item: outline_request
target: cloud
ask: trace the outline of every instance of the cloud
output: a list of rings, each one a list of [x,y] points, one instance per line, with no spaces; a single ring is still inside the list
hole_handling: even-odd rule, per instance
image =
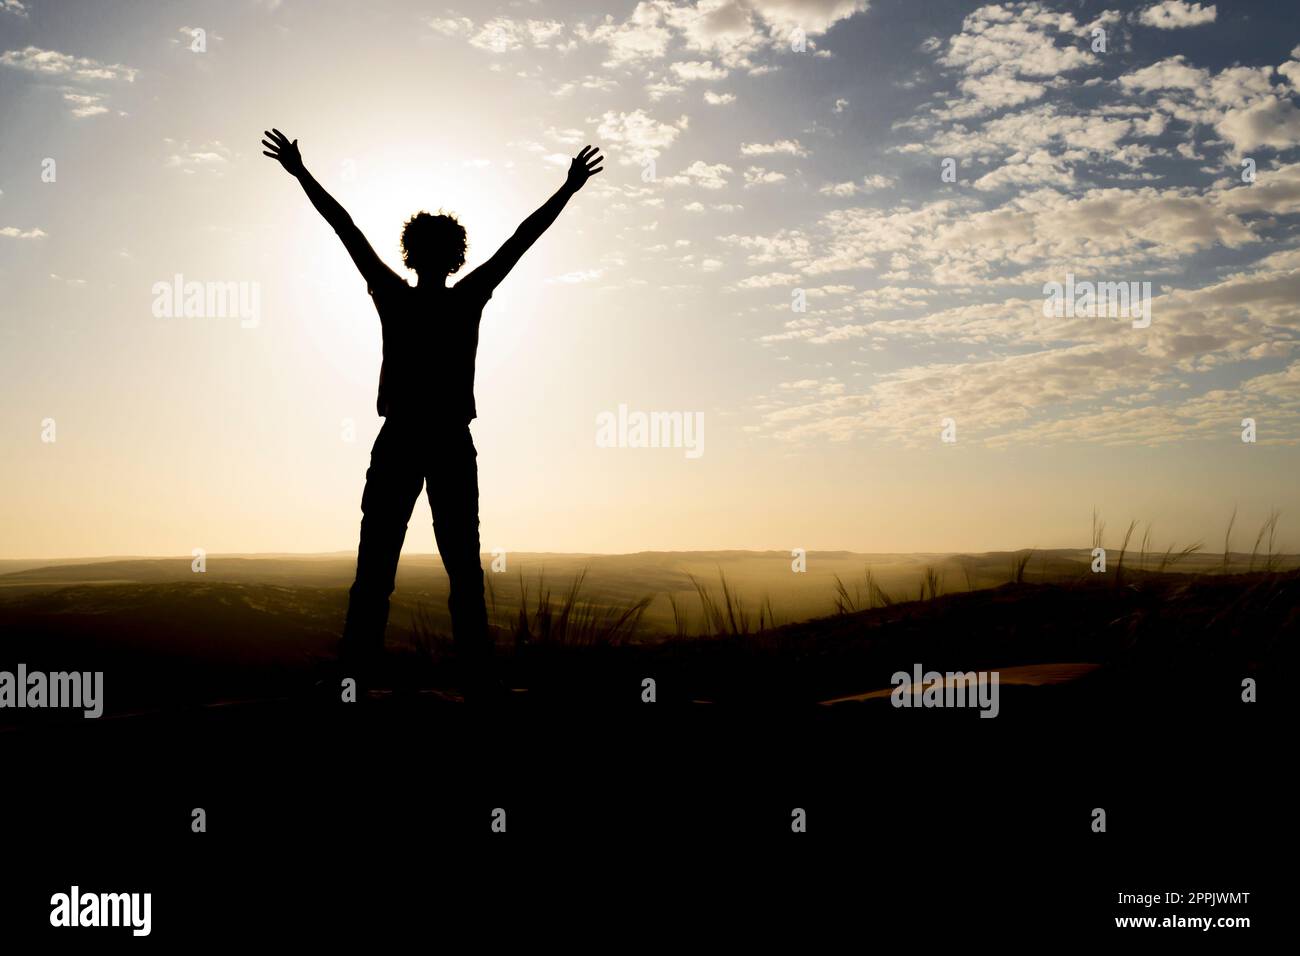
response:
[[[1119,84],[1123,89],[1141,91],[1176,89],[1196,90],[1208,86],[1209,72],[1203,69],[1192,67],[1187,64],[1185,56],[1180,54],[1163,60],[1119,77]]]
[[[467,36],[474,30],[474,23],[471,19],[464,17],[436,18],[431,17],[425,19],[426,25],[441,35],[450,36]]]
[[[1070,187],[1074,185],[1075,179],[1073,169],[1060,158],[1046,150],[1040,149],[1032,152],[1014,154],[1007,163],[975,180],[973,184],[974,188],[981,191],[988,191],[1006,188],[1022,189],[1027,187],[1040,186]]]
[[[108,107],[104,105],[105,97],[99,94],[84,93],[78,90],[70,88],[62,88],[61,93],[63,100],[71,105],[71,113],[76,118],[84,118],[109,113]]]
[[[25,4],[19,0],[0,0],[0,12],[12,14],[25,19],[29,17],[29,11]]]
[[[1266,96],[1244,109],[1229,109],[1216,124],[1216,129],[1232,143],[1238,156],[1264,146],[1281,152],[1300,143],[1300,111],[1288,100]]]
[[[808,36],[820,36],[840,21],[867,10],[869,5],[867,0],[751,0],[751,6],[762,21],[783,36],[795,28],[802,28]]]
[[[763,343],[801,343],[809,349],[884,348],[901,357],[905,345],[928,356],[957,345],[982,351],[959,360],[925,360],[883,372],[855,391],[780,393],[763,409],[757,431],[785,442],[842,441],[867,437],[914,446],[934,442],[940,418],[953,415],[967,437],[994,447],[1065,442],[1150,445],[1193,440],[1233,440],[1243,416],[1267,417],[1270,443],[1300,445],[1300,318],[1293,307],[1300,295],[1300,247],[1276,248],[1259,262],[1189,290],[1154,285],[1151,327],[1134,330],[1127,318],[1044,317],[1038,287],[1032,294],[934,309],[928,305],[942,290],[914,285],[888,285],[859,293],[849,303],[820,310],[759,338]],[[1131,281],[1156,277],[1149,268],[1215,247],[1264,249],[1279,218],[1300,214],[1300,163],[1263,170],[1254,186],[1226,178],[1208,188],[1088,189],[1074,196],[1052,189],[1029,189],[1000,205],[981,210],[966,198],[884,210],[839,210],[825,214],[815,230],[718,238],[778,267],[779,271],[751,277],[736,288],[807,285],[809,276],[888,255],[891,267],[994,286],[1060,280],[1068,268],[1080,279]],[[870,318],[887,310],[921,311],[915,316]],[[1245,365],[1284,362],[1282,370]]]
[[[983,6],[964,18],[961,32],[943,41],[927,42],[926,47],[933,52],[943,50],[936,63],[960,73],[958,88],[962,97],[949,100],[933,114],[941,120],[968,118],[1041,98],[1046,89],[1046,81],[1098,63],[1097,57],[1074,42],[1081,29],[1072,14],[1051,11],[1038,2]],[[1056,41],[1062,36],[1067,41],[1061,46]]]
[[[675,141],[683,129],[687,128],[689,121],[684,115],[675,123],[667,123],[656,120],[640,108],[631,112],[607,111],[598,121],[597,131],[603,142],[614,145],[610,152],[619,151],[622,164],[638,164],[657,157]]]
[[[707,90],[704,94],[704,101],[710,105],[726,105],[735,102],[736,96],[730,93],[717,93],[711,90]]]
[[[748,250],[747,263],[753,265],[776,263],[788,263],[795,260],[806,259],[809,255],[811,246],[809,237],[797,230],[784,230],[773,236],[758,236],[734,234],[718,237],[721,242]]]
[[[554,46],[563,46],[559,41],[564,31],[564,24],[558,21],[549,20],[545,21],[533,20],[529,19],[527,23],[527,31],[533,47],[544,49]]]
[[[717,66],[707,61],[684,61],[671,64],[671,69],[680,79],[688,81],[710,81],[719,80],[727,77],[731,71]]]
[[[861,182],[851,181],[824,185],[818,189],[819,194],[839,197],[846,197],[888,188],[896,184],[896,180],[878,173],[864,177]]]
[[[1160,29],[1168,30],[1196,26],[1214,22],[1217,15],[1216,4],[1210,4],[1204,8],[1200,2],[1191,3],[1180,0],[1165,0],[1140,11],[1137,18],[1139,23]]]
[[[574,32],[578,39],[607,47],[607,67],[625,67],[664,57],[672,46],[678,45],[688,52],[720,63],[723,68],[757,72],[770,68],[754,59],[761,52],[787,46],[791,32],[800,27],[808,38],[820,37],[838,22],[868,9],[867,0],[701,0],[697,3],[677,3],[670,0],[640,0],[626,19],[619,22],[611,14],[594,26],[578,25]]]
[[[923,270],[936,285],[979,286],[1061,279],[1067,266],[1077,274],[1121,271],[1132,278],[1149,278],[1134,271],[1168,269],[1191,254],[1213,249],[1241,249],[1263,243],[1272,216],[1300,213],[1300,167],[1298,163],[1271,170],[1253,185],[1227,180],[1225,185],[1206,190],[1189,187],[1090,188],[1074,195],[1054,188],[1029,188],[988,209],[981,209],[972,197],[899,205],[889,209],[849,208],[826,211],[810,230],[780,230],[768,236],[745,236],[742,245],[755,251],[774,250],[771,259],[810,276],[872,267],[881,256],[905,255],[911,270]]]
[[[163,141],[172,150],[163,163],[167,168],[178,169],[187,174],[192,175],[201,171],[220,174],[233,158],[233,152],[219,141],[208,142],[192,148],[188,141],[178,141],[168,138]]]
[[[675,95],[683,93],[685,89],[683,86],[666,80],[661,80],[645,84],[644,88],[651,101],[657,102],[666,96]]]
[[[498,54],[511,52],[526,48],[569,50],[575,45],[574,40],[564,41],[565,23],[553,20],[518,20],[503,16],[494,17],[477,26],[469,17],[426,17],[423,22],[435,32],[444,36],[465,38],[469,44],[479,49]]]
[[[68,79],[90,82],[99,81],[114,81],[133,82],[139,70],[119,64],[105,64],[95,60],[29,46],[21,50],[9,51],[0,54],[0,64],[44,76],[55,76]]]
[[[1092,176],[1107,170],[1107,166],[1118,165],[1150,175],[1150,158],[1157,153],[1152,145],[1138,141],[1163,134],[1169,117],[1160,110],[1136,106],[1065,112],[1055,104],[1039,104],[1026,109],[1012,111],[977,125],[947,124],[937,127],[929,140],[892,148],[899,153],[927,153],[941,157],[961,157],[963,171],[973,162],[985,163],[1000,162],[1012,167],[977,175],[978,189],[985,190],[1018,184],[1025,186],[1038,184],[1072,188],[1075,184],[1075,167],[1084,167]],[[962,173],[963,182],[971,173]]]
[[[768,170],[755,166],[750,166],[743,172],[745,189],[756,186],[781,182],[787,178],[784,173]]]
[[[13,50],[0,53],[0,64],[39,76],[87,84],[118,81],[132,84],[139,70],[119,64],[105,64],[96,60],[29,46],[21,50]],[[70,111],[75,118],[85,118],[108,113],[105,94],[65,86],[60,88],[63,100],[70,105]]]
[[[664,184],[673,186],[684,185],[698,185],[706,189],[715,190],[723,188],[727,183],[726,175],[731,174],[734,170],[729,166],[721,163],[710,165],[698,160],[688,166],[675,176],[667,177],[662,180]]]
[[[810,154],[797,140],[783,139],[769,144],[753,143],[741,143],[741,154],[747,156],[762,156],[782,154],[800,157],[806,157]]]
[[[736,288],[746,290],[771,288],[781,286],[793,286],[797,284],[800,278],[797,274],[789,273],[770,273],[770,274],[750,276],[736,283]]]
[[[46,237],[47,234],[39,228],[34,228],[25,231],[15,227],[10,226],[0,227],[0,237],[23,239],[37,239]]]
[[[616,67],[662,57],[666,53],[672,34],[665,21],[664,8],[669,4],[643,1],[638,3],[626,21],[618,24],[611,15],[607,15],[602,23],[592,28],[581,25],[574,29],[578,39],[584,42],[605,45],[607,50],[606,66]]]
[[[1192,125],[1212,125],[1230,146],[1233,158],[1239,158],[1247,151],[1262,147],[1284,150],[1300,144],[1300,114],[1292,102],[1289,89],[1272,83],[1273,67],[1232,66],[1215,73],[1189,65],[1183,55],[1176,55],[1118,77],[1120,88],[1135,95],[1159,93],[1158,106],[1172,117]]]

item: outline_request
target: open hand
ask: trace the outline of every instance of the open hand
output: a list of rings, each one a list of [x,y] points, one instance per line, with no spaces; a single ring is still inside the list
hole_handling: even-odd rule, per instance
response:
[[[265,148],[263,154],[280,162],[284,169],[292,175],[297,176],[303,172],[304,168],[303,163],[296,139],[291,142],[282,132],[274,128],[269,131],[264,131],[264,135],[268,139],[263,139],[262,144]]]
[[[588,145],[572,160],[567,175],[567,184],[570,189],[575,192],[583,186],[589,178],[603,170],[603,156],[600,155],[599,148]]]

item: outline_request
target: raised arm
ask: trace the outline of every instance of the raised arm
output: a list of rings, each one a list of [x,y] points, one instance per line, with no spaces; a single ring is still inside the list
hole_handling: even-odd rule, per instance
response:
[[[579,191],[589,178],[602,171],[603,158],[596,147],[586,146],[571,162],[565,183],[538,209],[527,218],[491,258],[462,281],[480,284],[488,295],[502,281],[523,255],[554,222],[571,197]]]
[[[284,169],[297,179],[315,208],[336,232],[367,283],[373,289],[380,280],[395,275],[380,259],[345,209],[323,188],[304,166],[296,139],[291,141],[277,129],[263,132],[267,138],[262,140],[265,155],[278,161]]]

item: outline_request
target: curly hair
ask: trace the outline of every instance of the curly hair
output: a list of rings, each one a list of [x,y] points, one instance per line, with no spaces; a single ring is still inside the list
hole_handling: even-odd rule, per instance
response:
[[[401,236],[401,246],[404,265],[418,272],[423,272],[433,275],[454,274],[464,265],[467,246],[466,230],[453,214],[440,210],[436,215],[423,211],[418,212],[405,222]]]

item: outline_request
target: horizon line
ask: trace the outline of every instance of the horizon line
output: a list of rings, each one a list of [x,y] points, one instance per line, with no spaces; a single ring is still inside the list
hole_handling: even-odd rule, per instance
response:
[[[644,549],[636,551],[542,551],[521,550],[505,551],[506,555],[552,555],[564,557],[618,557],[642,554],[713,554],[724,553],[792,555],[792,548],[736,548],[721,547],[704,549]],[[1044,553],[1059,552],[1091,552],[1091,547],[1085,546],[1026,547],[977,551],[971,550],[861,551],[848,548],[801,548],[805,554],[834,554],[932,556],[1009,554],[1027,551]],[[35,557],[0,557],[0,562],[48,562],[156,560],[193,560],[193,554],[105,554],[101,555],[70,555]],[[355,557],[356,549],[340,549],[331,551],[206,552],[205,557],[270,559],[275,558],[319,558],[343,556]],[[438,551],[402,552],[402,557],[438,557]],[[1300,557],[1300,552],[1272,552],[1275,558]],[[1188,556],[1222,556],[1225,552],[1205,550]],[[1128,548],[1126,553],[1164,553],[1153,551],[1142,552],[1140,548]],[[1252,552],[1229,550],[1228,555],[1248,555]],[[480,556],[491,556],[493,551],[481,551]]]

